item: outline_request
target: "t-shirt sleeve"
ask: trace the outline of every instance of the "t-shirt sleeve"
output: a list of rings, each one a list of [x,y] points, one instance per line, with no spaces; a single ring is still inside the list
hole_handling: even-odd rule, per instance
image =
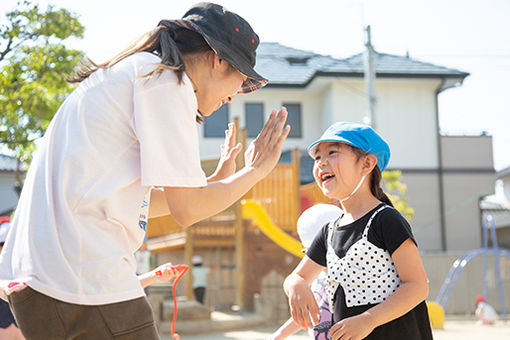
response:
[[[321,266],[326,267],[327,265],[326,257],[327,247],[328,223],[322,227],[322,228],[317,234],[311,244],[306,253],[308,257]]]
[[[206,185],[206,177],[201,167],[198,143],[198,135],[195,117],[197,113],[197,104],[190,81],[185,77],[185,84],[179,84],[174,71],[166,71],[159,76],[154,76],[148,80],[142,77],[135,81],[134,94],[134,125],[140,148],[141,176],[142,185],[185,187],[200,187]]]
[[[372,227],[370,228],[377,243],[381,244],[383,248],[387,249],[391,256],[409,237],[416,244],[411,228],[408,222],[396,209],[387,208],[382,211],[379,214],[374,220]]]

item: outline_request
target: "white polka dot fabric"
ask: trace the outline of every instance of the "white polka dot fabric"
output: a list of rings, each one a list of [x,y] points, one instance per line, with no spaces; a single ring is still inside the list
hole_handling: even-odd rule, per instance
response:
[[[345,294],[346,304],[348,307],[379,303],[385,300],[400,286],[400,280],[391,257],[387,250],[379,248],[368,241],[368,231],[374,217],[382,210],[390,207],[385,205],[373,213],[368,222],[362,234],[362,238],[351,246],[343,258],[339,258],[336,254],[331,244],[331,239],[336,223],[332,222],[328,225],[327,256],[328,279],[327,280],[326,290],[329,299],[331,312],[333,312],[333,302],[335,293],[339,285],[343,287]]]

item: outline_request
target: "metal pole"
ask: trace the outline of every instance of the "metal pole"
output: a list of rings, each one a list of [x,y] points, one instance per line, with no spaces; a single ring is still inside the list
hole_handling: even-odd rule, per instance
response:
[[[488,299],[488,216],[483,225],[483,247],[484,251],[483,264],[483,295],[486,300]]]
[[[369,24],[365,29],[366,36],[365,47],[366,47],[364,59],[364,76],[365,80],[368,103],[368,112],[371,126],[375,131],[377,126],[375,109],[376,105],[377,98],[375,92],[375,80],[376,76],[375,63],[375,52],[371,42],[371,29]]]
[[[501,308],[501,312],[504,320],[506,320],[506,310],[505,306],[503,289],[501,277],[500,263],[499,254],[499,249],[497,243],[497,237],[496,233],[494,220],[491,214],[486,218],[490,224],[492,241],[492,249],[494,254],[497,279],[499,292],[500,302]]]

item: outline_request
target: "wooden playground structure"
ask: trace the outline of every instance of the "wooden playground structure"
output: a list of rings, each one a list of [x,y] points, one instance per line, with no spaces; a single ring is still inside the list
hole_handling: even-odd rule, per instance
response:
[[[299,150],[293,150],[291,163],[279,163],[268,176],[255,185],[244,197],[226,210],[187,228],[183,228],[175,222],[171,216],[165,216],[149,220],[147,231],[149,251],[157,253],[180,253],[184,263],[191,265],[192,256],[204,249],[219,248],[231,254],[233,260],[234,276],[232,284],[236,291],[235,302],[242,309],[253,309],[253,295],[260,292],[263,278],[273,270],[283,276],[287,275],[298,263],[300,257],[290,254],[275,238],[268,237],[252,219],[243,218],[244,201],[248,200],[263,208],[272,221],[288,239],[294,238],[293,242],[299,241],[296,231],[297,220],[302,210],[313,204],[328,201],[314,183],[300,185],[299,172]],[[218,159],[202,161],[202,166],[207,175],[213,173]],[[185,293],[188,299],[193,299],[192,277],[189,273],[185,280]],[[241,130],[241,142],[245,144],[246,132]],[[243,164],[238,164],[239,169]]]

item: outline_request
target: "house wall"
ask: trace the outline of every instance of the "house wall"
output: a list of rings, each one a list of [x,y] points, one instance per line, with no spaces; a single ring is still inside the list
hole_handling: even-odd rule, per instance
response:
[[[510,175],[507,176],[500,179],[503,183],[503,190],[505,198],[508,203],[510,203]]]
[[[440,82],[436,80],[377,79],[376,84],[377,103],[376,114],[376,129],[389,143],[392,153],[393,154],[388,167],[397,168],[429,169],[438,167],[437,136],[437,120],[435,112],[435,91]],[[323,116],[331,118],[316,135],[320,136],[324,129],[332,123],[340,120],[363,122],[367,112],[367,102],[363,79],[335,79],[325,93],[325,110]]]
[[[482,196],[494,193],[494,177],[489,174],[465,173],[446,173],[444,176],[444,194],[446,230],[446,244],[448,250],[463,250],[480,248],[482,246],[481,229],[481,221],[479,205],[479,200]]]
[[[479,206],[480,197],[494,193],[494,184],[496,180],[496,175],[493,168],[492,147],[492,136],[441,136],[442,146],[443,174],[445,219],[447,228],[446,243],[448,250],[462,250],[479,248],[482,244],[481,233],[481,218]]]
[[[423,169],[438,168],[438,152],[437,121],[435,103],[436,98],[435,91],[440,82],[432,80],[407,80],[380,80],[376,89],[378,98],[377,111],[377,128],[386,139],[390,146],[392,153],[392,159],[388,166],[392,168],[402,168]]]
[[[443,166],[445,170],[452,169],[483,170],[493,170],[493,163],[492,140],[492,136],[481,135],[483,136],[446,136],[442,137]]]
[[[409,221],[412,227],[413,233],[417,241],[418,247],[421,251],[438,251],[442,250],[441,221],[439,208],[440,204],[438,199],[439,195],[438,175],[437,171],[431,172],[417,172],[403,171],[401,180],[407,187],[406,197],[407,197],[409,206],[413,208],[415,213],[414,218]]]

